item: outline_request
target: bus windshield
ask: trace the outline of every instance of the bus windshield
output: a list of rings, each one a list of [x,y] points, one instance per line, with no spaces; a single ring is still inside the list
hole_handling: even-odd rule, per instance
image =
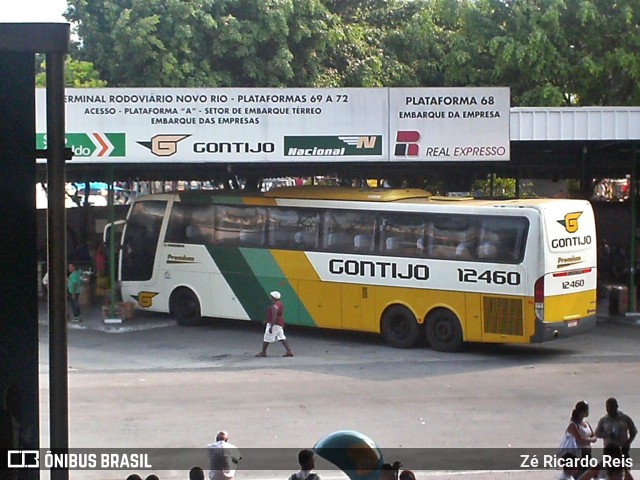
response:
[[[123,237],[121,261],[121,281],[131,281],[148,280],[152,278],[153,270],[158,243],[158,239],[167,203],[166,201],[145,201],[134,203],[130,211]]]

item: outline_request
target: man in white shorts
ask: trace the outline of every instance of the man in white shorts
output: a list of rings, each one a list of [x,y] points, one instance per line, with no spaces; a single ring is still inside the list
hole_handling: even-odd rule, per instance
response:
[[[257,354],[256,357],[266,357],[269,344],[280,341],[286,350],[284,357],[293,357],[293,354],[289,346],[284,333],[284,308],[280,301],[281,295],[279,291],[271,291],[270,296],[273,304],[268,308],[264,322],[266,326],[263,341],[262,351]]]

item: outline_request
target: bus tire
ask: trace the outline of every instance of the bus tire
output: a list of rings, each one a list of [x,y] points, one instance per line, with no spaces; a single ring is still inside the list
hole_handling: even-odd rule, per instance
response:
[[[174,291],[170,299],[170,311],[179,325],[188,326],[196,326],[200,324],[202,320],[201,314],[201,310],[198,298],[192,290],[183,287]]]
[[[417,322],[415,317],[410,310],[403,306],[396,305],[387,309],[383,315],[381,322],[381,333],[386,343],[395,348],[410,348],[416,345],[420,339],[420,327]]]
[[[461,350],[463,343],[463,338],[461,325],[459,320],[455,314],[449,310],[440,308],[435,310],[428,315],[426,321],[426,334],[429,345],[435,350],[443,352],[455,352]]]

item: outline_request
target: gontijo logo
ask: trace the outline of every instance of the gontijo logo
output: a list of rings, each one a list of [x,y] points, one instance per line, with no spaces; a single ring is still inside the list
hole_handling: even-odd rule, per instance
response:
[[[592,235],[587,234],[580,236],[573,236],[561,238],[555,238],[551,240],[551,247],[555,249],[560,249],[570,247],[577,247],[589,245],[593,243]],[[566,214],[562,220],[557,220],[557,222],[563,226],[568,233],[576,233],[579,228],[578,218],[582,215],[583,212],[572,212]]]
[[[158,295],[158,292],[141,291],[136,295],[131,295],[138,303],[140,307],[144,308],[148,308],[152,306],[152,302],[154,297]]]
[[[582,214],[582,212],[572,212],[565,215],[563,220],[558,220],[558,222],[565,228],[568,233],[575,233],[579,227],[578,223],[578,219]]]
[[[284,136],[284,143],[285,156],[377,156],[382,154],[382,135],[341,135],[339,136]]]
[[[174,155],[177,151],[177,143],[192,135],[189,134],[159,134],[152,137],[150,142],[145,142],[139,141],[137,143],[147,148],[155,155],[161,157],[166,157]]]

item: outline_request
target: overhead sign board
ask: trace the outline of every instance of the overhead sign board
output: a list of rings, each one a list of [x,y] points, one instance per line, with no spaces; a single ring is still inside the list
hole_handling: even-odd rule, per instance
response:
[[[413,88],[399,89],[390,89],[390,131],[392,144],[390,154],[392,160],[468,161],[509,160],[510,89],[506,88]]]
[[[509,90],[504,88],[488,89],[379,89],[357,88],[331,89],[226,88],[214,89],[149,88],[107,89],[67,89],[65,94],[67,145],[73,151],[73,163],[180,163],[369,162],[467,160],[509,160]],[[46,149],[45,90],[37,89],[37,148]],[[436,96],[440,98],[475,99],[474,105],[427,105],[418,104]],[[448,159],[444,153],[448,147],[451,154]]]

